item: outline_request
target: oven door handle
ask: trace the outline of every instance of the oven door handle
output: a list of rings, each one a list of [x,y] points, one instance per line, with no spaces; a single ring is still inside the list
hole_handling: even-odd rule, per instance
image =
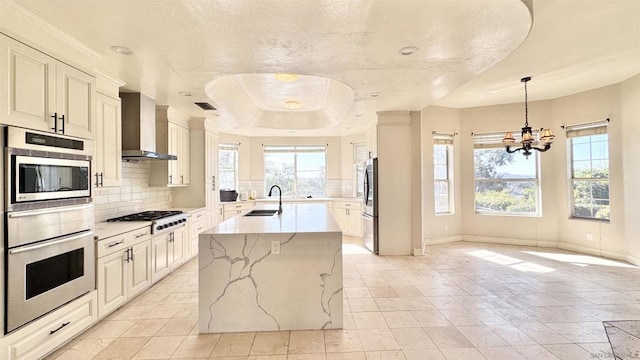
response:
[[[59,239],[48,241],[43,243],[39,243],[34,245],[25,246],[9,250],[9,254],[12,255],[39,249],[54,245],[56,245],[76,240],[80,238],[92,235],[94,232],[91,230],[87,230],[77,234]]]
[[[31,211],[9,212],[8,215],[9,218],[15,218],[40,215],[51,213],[57,213],[67,211],[71,211],[82,210],[90,208],[94,205],[92,204],[86,204],[86,205],[59,207],[44,209],[42,209]]]

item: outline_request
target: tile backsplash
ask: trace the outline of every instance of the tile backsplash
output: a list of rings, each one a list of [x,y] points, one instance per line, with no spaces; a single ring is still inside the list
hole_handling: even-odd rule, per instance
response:
[[[166,187],[149,187],[150,167],[150,160],[143,160],[139,162],[122,161],[122,186],[114,188],[102,188],[93,191],[93,198],[95,206],[95,217],[97,222],[104,221],[110,218],[146,210],[158,210],[170,208],[171,204],[172,191]]]

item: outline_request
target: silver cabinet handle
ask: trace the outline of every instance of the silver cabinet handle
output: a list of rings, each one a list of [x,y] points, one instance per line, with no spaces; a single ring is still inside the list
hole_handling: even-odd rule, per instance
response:
[[[134,237],[137,238],[143,237],[147,235],[146,231],[145,233],[139,234]]]
[[[59,239],[36,244],[35,245],[25,246],[19,248],[8,250],[11,255],[20,253],[39,249],[50,246],[64,243],[79,239],[80,238],[92,235],[95,232],[87,230],[75,235]]]

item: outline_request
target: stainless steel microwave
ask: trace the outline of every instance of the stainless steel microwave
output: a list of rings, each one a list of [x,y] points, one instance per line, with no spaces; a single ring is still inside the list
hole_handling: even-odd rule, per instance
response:
[[[7,189],[7,211],[15,211],[78,204],[91,202],[91,155],[94,147],[91,140],[73,138],[14,127],[7,127],[7,137],[5,182]]]

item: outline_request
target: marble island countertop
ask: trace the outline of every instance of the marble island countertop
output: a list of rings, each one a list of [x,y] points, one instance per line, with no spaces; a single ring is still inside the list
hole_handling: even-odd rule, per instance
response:
[[[244,213],[227,220],[208,230],[202,234],[221,234],[274,233],[309,233],[342,232],[340,228],[324,204],[291,204],[283,203],[283,210],[282,214],[275,214],[271,216],[243,216],[250,211],[257,210],[270,209],[277,210],[278,206],[273,204],[267,205],[259,205]]]

